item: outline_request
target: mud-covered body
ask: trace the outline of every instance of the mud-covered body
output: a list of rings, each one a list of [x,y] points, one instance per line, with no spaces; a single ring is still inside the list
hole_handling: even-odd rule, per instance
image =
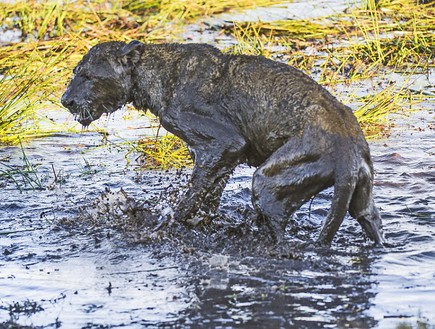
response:
[[[194,216],[200,208],[215,210],[218,206],[221,194],[227,179],[237,164],[244,163],[258,167],[253,178],[253,203],[259,214],[266,219],[279,243],[281,242],[286,222],[301,204],[328,186],[336,186],[331,209],[319,238],[320,244],[330,244],[346,212],[357,218],[370,237],[378,243],[382,243],[381,220],[373,202],[372,191],[373,170],[368,147],[358,122],[350,109],[339,102],[327,91],[306,75],[293,67],[256,56],[226,55],[211,46],[199,44],[146,45],[135,41],[127,45],[123,43],[105,43],[93,47],[75,69],[75,75],[61,101],[85,125],[100,117],[102,113],[111,113],[129,101],[138,109],[149,110],[159,117],[164,128],[183,139],[195,152],[195,163],[190,188],[177,208],[176,219],[183,221]]]

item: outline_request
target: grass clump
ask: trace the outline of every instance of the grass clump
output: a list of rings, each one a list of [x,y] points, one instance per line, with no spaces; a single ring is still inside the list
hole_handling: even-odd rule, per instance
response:
[[[40,179],[39,175],[37,171],[37,165],[33,165],[29,160],[25,153],[24,149],[21,143],[20,143],[23,159],[23,166],[17,166],[9,165],[6,161],[0,160],[0,178],[12,181],[15,185],[21,192],[25,189],[37,190],[41,190],[45,189]]]
[[[418,68],[425,70],[434,65],[435,41],[435,27],[433,23],[433,17],[435,17],[435,7],[427,5],[421,5],[416,2],[394,1],[380,1],[376,6],[373,0],[369,0],[367,8],[353,11],[349,16],[351,25],[343,23],[343,28],[350,41],[349,51],[354,54],[354,58],[368,64],[374,64],[379,68],[384,66],[397,69],[406,70]]]
[[[403,109],[406,105],[406,93],[403,89],[398,91],[392,84],[381,91],[354,99],[361,104],[362,104],[354,113],[361,125],[365,133],[368,138],[376,138],[388,136],[391,123],[389,116],[392,113],[403,112]]]
[[[171,134],[167,133],[161,136],[158,135],[150,137],[145,137],[139,140],[134,150],[137,151],[141,154],[139,160],[143,169],[158,169],[165,170],[173,168],[191,167],[193,163],[191,159],[189,151],[185,143],[181,139]]]
[[[20,141],[30,138],[45,136],[59,129],[49,120],[44,115],[43,110],[51,107],[58,108],[60,104],[59,99],[59,81],[66,81],[69,72],[63,69],[67,63],[66,58],[75,58],[72,54],[75,49],[71,47],[58,47],[48,42],[31,42],[13,46],[0,47],[0,64],[3,68],[0,77],[0,143],[7,144],[16,144]]]

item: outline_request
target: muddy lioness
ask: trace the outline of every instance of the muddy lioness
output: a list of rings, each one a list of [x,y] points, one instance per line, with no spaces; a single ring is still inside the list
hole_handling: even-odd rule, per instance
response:
[[[329,186],[335,186],[332,204],[318,239],[320,245],[330,245],[347,211],[359,222],[368,236],[378,244],[383,243],[380,217],[372,196],[373,169],[368,146],[360,127],[350,108],[340,103],[331,94],[302,72],[290,66],[260,57],[222,54],[217,48],[203,44],[143,44],[137,40],[128,44],[121,42],[106,42],[93,47],[83,58],[74,70],[74,76],[62,98],[62,103],[85,127],[105,113],[110,113],[131,102],[138,109],[149,110],[159,118],[164,128],[184,140],[196,155],[189,189],[175,211],[175,220],[187,221],[201,209],[216,210],[227,179],[238,164],[243,163],[258,167],[253,177],[252,200],[255,209],[268,224],[278,245],[282,243],[286,223],[295,211],[306,201]]]

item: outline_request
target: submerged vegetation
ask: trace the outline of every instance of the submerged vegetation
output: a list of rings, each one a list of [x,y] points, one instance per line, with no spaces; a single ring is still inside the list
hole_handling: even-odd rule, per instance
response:
[[[236,9],[276,5],[284,1],[275,0],[171,1],[154,0],[140,1],[46,1],[28,1],[0,2],[0,13],[2,20],[0,26],[0,124],[0,143],[15,144],[24,139],[72,128],[52,123],[41,110],[49,108],[60,109],[59,100],[73,68],[81,57],[96,43],[111,40],[129,41],[135,39],[151,42],[179,41],[183,26],[204,17]],[[286,62],[304,71],[332,89],[338,83],[350,84],[375,78],[386,81],[386,86],[377,86],[363,96],[357,93],[346,95],[345,102],[353,105],[357,116],[368,136],[381,136],[388,132],[388,114],[410,108],[424,97],[433,97],[430,92],[424,95],[408,90],[407,85],[396,84],[388,77],[394,72],[410,75],[418,73],[424,74],[434,67],[435,35],[433,20],[435,9],[434,5],[402,0],[369,0],[360,6],[332,16],[306,20],[297,19],[268,22],[235,23],[220,27],[224,33],[231,34],[235,41],[226,51],[236,53],[262,55]],[[147,160],[146,167],[161,168],[187,165],[189,156],[184,144],[173,136],[162,134],[143,139],[135,144],[135,149],[141,152]],[[4,36],[13,34],[15,40],[6,41]]]
[[[12,181],[21,193],[24,189],[29,189],[33,190],[37,189],[41,190],[45,188],[44,187],[39,176],[37,172],[37,165],[33,165],[28,159],[24,150],[22,144],[20,144],[22,153],[23,165],[17,166],[10,165],[5,161],[0,161],[0,178]]]

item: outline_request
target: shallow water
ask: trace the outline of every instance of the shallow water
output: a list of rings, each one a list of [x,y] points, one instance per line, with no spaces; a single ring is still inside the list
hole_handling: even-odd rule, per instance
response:
[[[26,155],[33,164],[39,163],[37,171],[43,185],[51,188],[44,190],[33,190],[18,181],[24,192],[20,193],[15,183],[9,181],[2,189],[0,220],[0,243],[1,248],[0,263],[0,323],[10,319],[19,323],[48,327],[60,325],[66,328],[82,327],[135,325],[150,322],[171,322],[173,318],[178,319],[178,313],[190,305],[189,288],[183,284],[186,278],[185,265],[176,262],[173,258],[156,255],[148,248],[129,246],[124,242],[122,235],[111,238],[109,232],[101,232],[89,225],[82,229],[65,228],[60,224],[63,218],[76,218],[80,206],[93,201],[105,188],[134,190],[137,197],[141,189],[134,181],[137,175],[133,169],[124,170],[126,162],[123,154],[108,147],[94,149],[102,140],[97,132],[80,135],[59,135],[34,141],[24,146]],[[22,163],[20,148],[1,148],[0,159],[10,158],[9,165]],[[43,309],[34,312],[26,308],[26,301],[34,302]],[[12,307],[18,302],[23,309]],[[59,181],[54,183],[54,171]]]
[[[349,218],[342,227],[331,250],[306,249],[300,259],[286,260],[272,258],[255,251],[250,252],[231,240],[238,237],[228,234],[228,247],[223,247],[219,238],[198,233],[198,242],[192,242],[193,253],[166,246],[165,239],[159,245],[134,241],[124,232],[96,223],[62,225],[64,219],[80,220],[79,207],[92,205],[107,188],[116,192],[122,187],[130,197],[140,201],[157,196],[167,186],[179,180],[175,173],[136,172],[133,165],[126,166],[125,154],[110,146],[100,147],[103,138],[97,133],[63,134],[32,141],[24,145],[25,154],[32,164],[39,164],[37,171],[43,185],[52,187],[44,190],[26,189],[21,182],[22,193],[14,182],[2,179],[0,226],[0,323],[12,322],[45,327],[140,327],[144,325],[190,327],[230,327],[245,325],[251,328],[272,327],[323,328],[327,327],[394,328],[404,325],[416,328],[423,323],[429,328],[435,327],[435,287],[435,196],[433,191],[435,172],[433,135],[435,126],[433,104],[425,103],[427,109],[400,120],[390,138],[370,143],[377,173],[375,189],[376,201],[382,211],[387,239],[397,246],[383,250],[375,249],[363,236],[358,226]],[[251,168],[241,167],[235,173],[224,195],[221,213],[239,224],[242,219],[240,208],[249,207],[249,192]],[[316,198],[310,209],[306,204],[295,217],[312,228],[300,230],[314,239],[328,206],[329,191]],[[148,122],[142,117],[122,121],[116,117],[108,121],[108,130],[122,128],[119,136],[109,135],[109,140],[116,143],[141,133]],[[1,147],[0,158],[9,165],[22,165],[22,150],[18,147]],[[59,181],[54,183],[53,168]]]
[[[129,156],[130,165],[118,143],[134,140],[148,131],[149,123],[147,118],[135,112],[127,117],[117,113],[107,121],[102,120],[96,123],[105,127],[109,133],[108,139],[94,131],[77,134],[60,134],[23,144],[25,154],[38,175],[30,174],[27,182],[18,174],[13,176],[16,181],[0,176],[0,329],[14,323],[45,328],[189,327],[306,328],[435,328],[435,184],[434,104],[428,101],[419,105],[424,109],[407,117],[398,117],[390,138],[370,142],[376,171],[375,184],[375,199],[382,212],[386,237],[395,246],[384,250],[374,248],[364,237],[355,221],[347,217],[331,249],[296,248],[294,260],[269,257],[262,249],[267,247],[267,236],[262,235],[250,220],[250,179],[253,169],[243,166],[236,170],[224,194],[221,209],[222,227],[211,226],[209,230],[192,229],[183,236],[176,232],[151,239],[142,225],[135,226],[119,212],[121,203],[137,203],[158,213],[168,209],[170,191],[186,184],[185,173],[138,171],[134,153]],[[331,191],[327,189],[295,215],[296,232],[290,228],[286,238],[306,241],[316,237],[328,208]],[[0,147],[0,173],[25,164],[21,147]],[[433,91],[434,77],[433,73],[415,80],[413,89]],[[69,119],[66,113],[50,112],[49,117],[61,122]],[[341,88],[344,94],[349,88],[366,93],[364,83]],[[111,191],[114,199],[106,202],[107,190]],[[265,13],[276,20],[274,10]],[[38,179],[44,188],[37,190]],[[296,13],[297,7],[291,7],[290,12]]]

